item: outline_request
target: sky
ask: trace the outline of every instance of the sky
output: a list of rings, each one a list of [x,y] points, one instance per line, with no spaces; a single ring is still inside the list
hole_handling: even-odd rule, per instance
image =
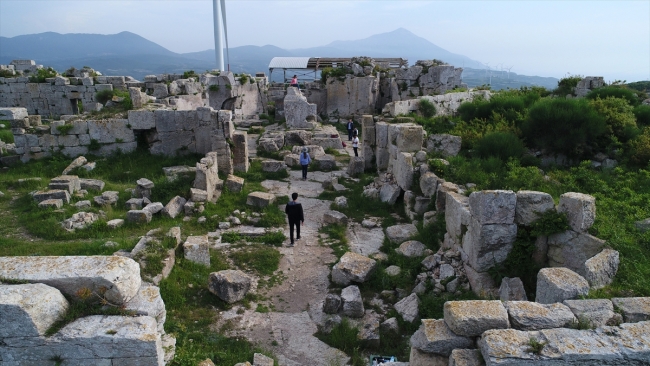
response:
[[[495,69],[509,68],[516,73],[560,78],[571,75],[604,76],[606,82],[650,80],[650,0],[586,1],[478,1],[336,0],[324,1],[289,0],[281,1],[226,0],[229,47],[273,45],[287,49],[321,46],[337,40],[357,40],[402,27],[451,52],[463,55],[486,64]],[[136,0],[124,1],[102,0],[67,1],[47,0],[0,0],[0,36],[8,37],[45,32],[114,34],[124,31],[130,31],[179,53],[200,51],[214,48],[211,0]]]

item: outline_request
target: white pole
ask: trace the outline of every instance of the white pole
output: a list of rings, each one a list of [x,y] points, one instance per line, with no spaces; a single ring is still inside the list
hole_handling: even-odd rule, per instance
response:
[[[222,0],[213,0],[213,9],[214,31],[215,48],[216,58],[216,65],[219,70],[224,71],[224,66],[223,39],[222,7],[221,4]]]

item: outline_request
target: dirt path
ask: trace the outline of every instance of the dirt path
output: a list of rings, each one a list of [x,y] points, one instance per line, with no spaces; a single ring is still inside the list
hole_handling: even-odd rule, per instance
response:
[[[321,182],[343,173],[309,172],[307,181],[302,181],[300,171],[291,171],[289,181],[266,181],[261,184],[270,192],[280,196],[285,196],[297,191],[305,216],[305,222],[301,229],[301,239],[296,241],[294,247],[288,247],[289,239],[279,250],[283,255],[280,261],[279,270],[285,277],[282,283],[268,290],[259,292],[266,298],[262,303],[275,310],[267,313],[256,312],[254,307],[247,309],[237,306],[221,314],[221,324],[228,320],[232,328],[231,335],[243,336],[274,352],[281,366],[326,365],[345,365],[348,361],[348,357],[340,351],[330,347],[313,336],[317,329],[316,324],[311,320],[308,310],[310,306],[317,306],[328,294],[330,266],[336,259],[330,247],[320,244],[318,231],[322,223],[323,213],[330,209],[331,202],[315,198],[323,191]],[[283,229],[285,234],[289,238],[288,224]]]

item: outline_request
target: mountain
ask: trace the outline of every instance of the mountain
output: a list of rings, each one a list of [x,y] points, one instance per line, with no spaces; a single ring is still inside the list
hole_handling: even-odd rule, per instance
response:
[[[31,59],[62,72],[72,66],[78,68],[89,66],[107,75],[129,75],[141,80],[147,75],[165,73],[181,73],[188,70],[200,72],[215,68],[215,53],[213,49],[197,52],[179,54],[169,50],[134,33],[126,32],[110,35],[88,34],[63,34],[48,32],[39,34],[23,35],[10,38],[0,36],[0,64],[7,64],[16,59]],[[288,50],[271,45],[259,46],[244,46],[231,48],[229,54],[230,70],[236,73],[268,72],[268,65],[273,57],[343,57],[366,56],[378,58],[406,58],[412,66],[417,60],[439,59],[458,67],[464,67],[463,79],[470,87],[489,83],[490,79],[483,64],[465,56],[452,53],[403,28],[391,32],[374,35],[364,39],[348,41],[337,41],[318,47]],[[493,71],[492,89],[537,85],[551,89],[557,87],[557,79],[520,75],[511,72],[508,78]],[[281,80],[281,72],[273,74],[275,80]]]
[[[336,41],[324,46],[289,50],[297,56],[345,57],[362,56],[367,56],[375,58],[407,58],[411,66],[418,60],[425,60],[438,59],[458,67],[468,67],[482,69],[486,66],[468,57],[452,53],[403,28],[399,28],[394,31],[375,35],[360,40],[344,41]]]

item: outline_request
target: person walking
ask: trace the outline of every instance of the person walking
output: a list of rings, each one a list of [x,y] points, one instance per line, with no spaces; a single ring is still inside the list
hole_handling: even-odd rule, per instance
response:
[[[301,203],[297,202],[298,197],[298,193],[293,192],[291,196],[293,200],[286,204],[285,211],[288,218],[290,233],[290,246],[294,246],[294,225],[296,230],[296,240],[301,239],[300,234],[300,225],[304,225],[304,216],[303,209]]]
[[[355,157],[358,157],[358,149],[359,141],[358,134],[354,134],[352,141],[352,146],[354,151]]]
[[[311,162],[311,158],[306,147],[303,147],[300,156],[300,164],[302,168],[302,178],[305,182],[307,179],[307,175],[308,167]]]
[[[298,80],[297,75],[294,75],[291,80],[290,85],[291,87],[295,87],[299,89]]]
[[[348,141],[352,141],[353,135],[354,124],[352,120],[353,119],[349,119],[346,126],[348,133]]]

